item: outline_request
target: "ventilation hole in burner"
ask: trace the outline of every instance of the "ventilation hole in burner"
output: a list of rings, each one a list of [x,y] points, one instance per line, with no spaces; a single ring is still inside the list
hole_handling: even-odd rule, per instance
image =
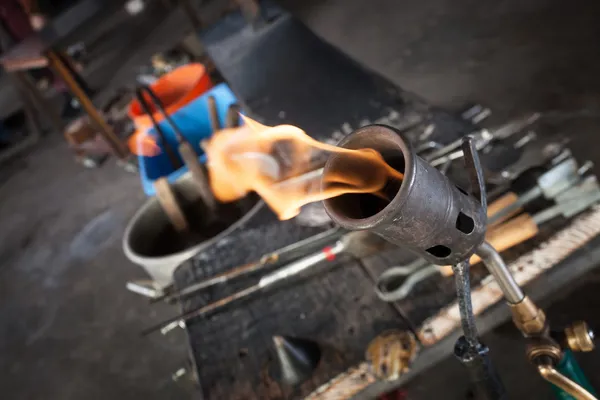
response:
[[[429,253],[438,258],[444,258],[448,257],[451,253],[451,249],[443,245],[437,245],[425,250]]]
[[[459,212],[455,225],[458,230],[465,234],[470,234],[474,229],[474,222],[472,218],[461,212]]]

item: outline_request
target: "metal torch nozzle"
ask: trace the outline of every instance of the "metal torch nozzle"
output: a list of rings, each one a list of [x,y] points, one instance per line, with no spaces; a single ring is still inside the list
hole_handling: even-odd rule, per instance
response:
[[[400,186],[392,182],[383,190],[390,202],[382,203],[381,198],[372,194],[347,194],[333,198],[324,201],[325,209],[332,219],[344,228],[350,230],[369,230],[394,244],[408,248],[435,264],[441,265],[456,264],[470,257],[484,239],[487,214],[478,200],[453,184],[441,173],[417,155],[410,143],[393,128],[381,125],[372,125],[360,129],[347,136],[338,146],[349,149],[358,149],[369,148],[378,151],[389,165],[405,175]],[[339,153],[331,156],[324,167],[323,185],[327,187],[327,174],[338,175],[343,172],[349,161],[347,153]]]

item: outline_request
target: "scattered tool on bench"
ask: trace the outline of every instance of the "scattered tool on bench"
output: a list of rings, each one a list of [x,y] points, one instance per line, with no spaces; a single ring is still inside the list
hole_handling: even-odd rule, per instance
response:
[[[411,145],[393,128],[381,125],[363,127],[347,136],[339,145],[345,148],[371,148],[380,152],[387,161],[403,168],[404,178],[401,185],[384,206],[372,207],[380,201],[375,197],[344,196],[324,200],[325,209],[332,219],[346,229],[372,232],[399,246],[407,247],[436,265],[452,265],[459,313],[463,333],[454,346],[454,355],[466,368],[477,398],[506,399],[507,393],[489,357],[489,348],[480,342],[474,316],[469,275],[470,260],[473,253],[477,255],[494,278],[512,312],[514,325],[525,335],[528,347],[527,357],[543,379],[554,385],[562,399],[569,395],[577,399],[595,399],[585,378],[579,371],[567,347],[550,335],[552,331],[543,311],[525,295],[496,249],[486,241],[486,223],[487,203],[482,169],[474,142],[466,136],[462,147],[466,168],[470,178],[472,195],[461,191],[440,172],[416,155]],[[572,190],[557,197],[557,203],[569,205],[569,209],[585,210],[584,203],[600,199],[597,182],[588,179],[578,185],[587,196],[584,201],[581,193],[574,194]],[[324,182],[347,161],[339,156],[329,158],[324,169]],[[536,214],[535,222],[540,223],[554,216],[571,212],[564,207]],[[593,337],[591,333],[585,332],[589,342]],[[566,362],[574,368],[564,368]]]
[[[489,145],[493,140],[504,140],[522,131],[536,122],[539,118],[540,114],[536,113],[514,121],[512,121],[494,130],[483,129],[471,135],[478,150],[482,149]],[[440,166],[452,161],[462,158],[464,154],[461,148],[462,142],[461,138],[447,145],[426,155],[425,160],[429,161],[432,166]]]
[[[152,91],[146,87],[140,87],[135,91],[135,95],[141,106],[143,111],[148,115],[161,141],[162,148],[167,156],[171,165],[174,170],[179,169],[182,165],[177,153],[167,138],[155,117],[152,109],[148,103],[145,94],[152,99],[151,95]]]
[[[512,203],[491,214],[488,219],[488,226],[492,226],[505,220],[519,211],[524,206],[543,196],[548,200],[552,200],[559,194],[563,192],[579,181],[583,175],[593,167],[593,163],[589,161],[585,163],[579,168],[575,160],[571,157],[552,167],[538,178],[535,186],[526,192],[518,196],[511,192],[505,194],[515,199]]]
[[[146,335],[158,330],[165,334],[178,327],[185,326],[186,321],[196,317],[212,315],[242,300],[262,292],[275,285],[291,280],[300,274],[325,261],[332,262],[342,253],[346,253],[354,257],[363,257],[378,251],[387,244],[378,237],[367,232],[351,232],[345,234],[331,246],[325,247],[321,250],[291,263],[261,277],[258,283],[212,303],[169,319],[144,330],[141,335]]]
[[[199,160],[199,155],[188,140],[184,136],[165,109],[162,103],[156,94],[148,87],[140,87],[137,93],[141,103],[144,104],[145,99],[144,94],[148,96],[153,101],[155,108],[161,112],[164,118],[170,125],[178,143],[178,151],[185,164],[190,171],[198,188],[201,197],[208,210],[207,217],[213,217],[217,207],[217,203],[212,193],[206,172]],[[160,132],[161,127],[153,120],[155,124],[155,129]]]
[[[273,371],[274,378],[282,384],[293,387],[298,385],[309,379],[318,365],[321,358],[321,351],[319,345],[313,341],[304,339],[277,335],[273,337],[274,347],[278,365]]]
[[[560,140],[554,140],[538,141],[525,147],[518,160],[510,165],[500,170],[486,173],[486,182],[496,185],[502,188],[507,186],[526,171],[538,167],[543,167],[550,162],[565,153],[564,150],[568,140],[562,139]]]
[[[228,271],[206,279],[202,281],[184,288],[177,292],[169,293],[157,298],[151,300],[152,303],[163,300],[168,301],[178,300],[192,295],[216,285],[220,284],[224,284],[234,279],[261,271],[273,265],[288,262],[307,254],[309,252],[333,242],[343,235],[344,231],[340,228],[336,227],[269,253],[265,254],[257,261],[242,265],[234,268]]]

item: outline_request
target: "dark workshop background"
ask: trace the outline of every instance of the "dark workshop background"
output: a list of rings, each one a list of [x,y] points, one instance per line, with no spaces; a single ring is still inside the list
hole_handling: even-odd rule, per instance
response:
[[[125,281],[144,276],[141,269],[127,261],[121,250],[121,235],[129,218],[144,199],[137,176],[126,173],[112,162],[91,172],[74,163],[62,136],[47,137],[32,153],[0,169],[0,392],[5,399],[163,399],[192,397],[192,390],[172,383],[171,374],[185,364],[186,347],[182,331],[167,337],[138,338],[139,328],[171,314],[168,306],[148,307],[145,299],[125,291]],[[502,0],[491,2],[468,0],[332,0],[326,1],[291,0],[282,1],[316,33],[407,90],[414,92],[434,104],[456,109],[468,103],[479,102],[493,109],[492,123],[533,111],[546,111],[554,117],[553,128],[567,136],[582,135],[589,139],[572,150],[579,160],[591,159],[600,165],[596,133],[600,125],[600,3],[593,0]],[[549,390],[525,361],[523,343],[509,323],[484,337],[513,398],[552,398]],[[593,272],[568,292],[556,294],[548,315],[557,322],[583,318],[600,327],[600,273]],[[411,383],[407,391],[409,399],[465,399],[466,381],[459,364],[450,359]],[[600,354],[594,353],[577,356],[595,386],[600,388]],[[111,79],[97,66],[90,73],[95,87],[109,87]],[[118,63],[115,46],[105,44],[97,59]],[[0,104],[11,103],[11,89],[1,89]],[[176,36],[178,29],[166,30]],[[117,29],[133,29],[116,24]],[[2,79],[0,88],[9,85]]]

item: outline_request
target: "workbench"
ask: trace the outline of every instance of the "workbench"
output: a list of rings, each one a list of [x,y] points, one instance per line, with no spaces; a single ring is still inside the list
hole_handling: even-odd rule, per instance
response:
[[[135,85],[140,66],[147,62],[153,54],[170,49],[184,37],[186,31],[193,29],[197,17],[187,1],[175,2],[166,10],[162,4],[151,3],[146,5],[148,16],[130,16],[120,23],[128,23],[133,26],[124,32],[128,36],[121,39],[123,50],[120,58],[112,60],[118,67],[107,65],[104,59],[99,61],[102,69],[111,69],[110,73],[101,73],[108,77],[96,97],[88,86],[86,81],[74,67],[73,61],[63,50],[76,39],[84,37],[92,31],[96,31],[100,25],[123,8],[123,3],[119,1],[84,0],[79,2],[52,20],[40,31],[33,34],[11,48],[0,56],[0,63],[6,71],[23,80],[24,72],[33,69],[50,67],[64,82],[73,96],[77,99],[115,155],[125,159],[129,153],[123,140],[115,133],[93,101],[93,96],[102,101],[114,94],[115,89]],[[45,100],[35,87],[30,88],[41,111],[50,115],[53,128],[58,131],[62,131],[64,127],[57,110]]]
[[[363,361],[366,347],[370,340],[386,329],[414,330],[429,317],[454,300],[454,283],[452,279],[434,279],[421,287],[408,299],[393,304],[380,301],[373,292],[374,278],[388,266],[408,263],[413,257],[404,251],[393,248],[378,255],[359,260],[342,257],[334,263],[315,269],[313,274],[285,285],[212,317],[194,319],[185,324],[191,356],[203,394],[210,399],[262,399],[301,398],[341,373]],[[292,16],[279,9],[266,9],[269,24],[256,31],[246,25],[241,15],[233,14],[201,36],[207,50],[249,115],[269,125],[292,123],[301,127],[316,139],[333,141],[362,125],[379,122],[395,125],[402,129],[421,123],[435,123],[437,139],[448,142],[472,131],[474,127],[459,117],[431,107],[417,97],[398,88],[376,74],[361,66],[318,38]],[[259,259],[261,255],[324,230],[328,226],[303,226],[297,220],[279,221],[264,204],[259,212],[231,235],[178,268],[174,277],[176,288],[181,288],[239,265]],[[295,389],[282,387],[273,378],[272,335],[287,335],[316,341],[323,349],[322,360],[311,379]],[[561,264],[536,279],[526,290],[536,300],[573,281],[597,264],[600,240],[593,240]],[[437,344],[425,349],[414,364],[410,373],[393,382],[376,382],[359,394],[359,398],[369,398],[399,386],[449,355],[459,332],[455,331]],[[254,282],[248,279],[223,287],[217,287],[182,302],[180,311],[188,311],[227,295]],[[558,221],[546,227],[537,238],[504,254],[510,262],[550,237],[565,225],[565,221]],[[481,333],[486,332],[509,318],[508,309],[501,303],[486,311],[478,322]],[[472,272],[475,286],[487,274],[481,269]]]

